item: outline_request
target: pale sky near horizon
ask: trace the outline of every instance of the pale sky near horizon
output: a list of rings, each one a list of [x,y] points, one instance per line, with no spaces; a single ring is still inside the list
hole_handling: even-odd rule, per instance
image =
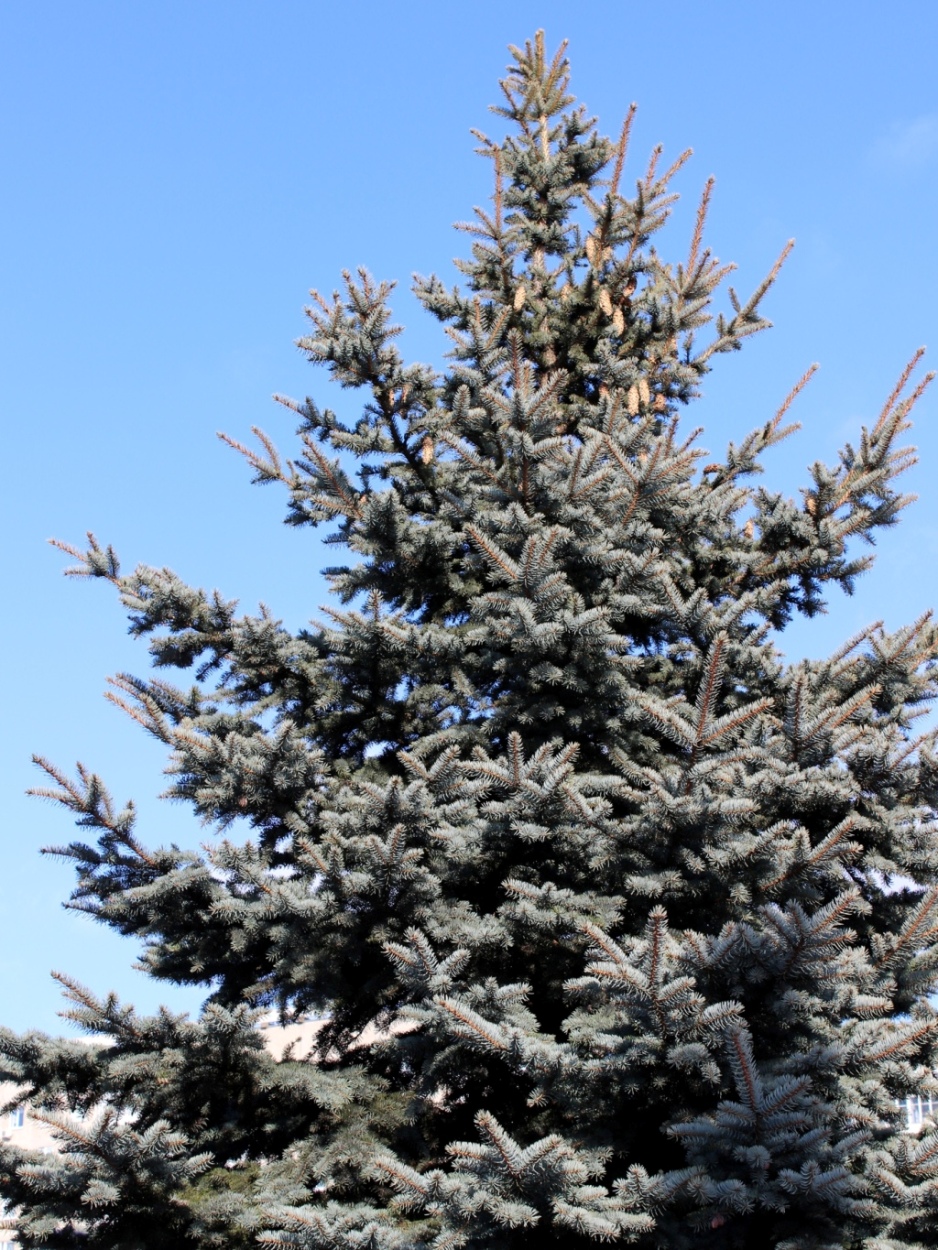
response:
[[[906,360],[924,342],[935,368],[938,192],[938,6],[928,3],[701,3],[561,5],[557,0],[335,5],[166,0],[158,5],[40,0],[6,9],[0,60],[0,153],[6,188],[0,206],[0,402],[8,461],[2,504],[13,555],[2,627],[7,660],[0,760],[0,1026],[64,1031],[53,967],[103,993],[112,988],[141,1008],[197,1009],[201,993],[152,984],[131,970],[135,945],[60,907],[71,887],[71,866],[39,855],[39,847],[71,840],[68,814],[22,793],[42,780],[28,762],[33,750],[69,769],[77,758],[104,775],[118,801],[136,798],[143,841],[195,845],[210,836],[181,808],[158,803],[163,752],[101,697],[108,673],[148,671],[145,647],[128,639],[123,613],[106,586],[65,580],[50,535],[78,544],[87,528],[115,546],[125,563],[164,564],[253,608],[261,598],[293,629],[315,614],[328,595],[318,570],[339,558],[315,533],[283,527],[284,497],[250,487],[246,467],[214,437],[220,428],[241,439],[258,423],[289,453],[293,424],[270,393],[311,394],[348,415],[356,398],[335,389],[295,351],[309,286],[332,290],[343,268],[366,264],[376,276],[401,280],[394,304],[407,357],[440,363],[446,342],[407,291],[410,273],[437,270],[449,281],[468,240],[450,229],[490,194],[488,165],[474,156],[470,127],[488,128],[508,45],[545,26],[549,46],[569,37],[574,91],[614,134],[631,100],[639,102],[630,173],[637,177],[654,142],[696,153],[677,183],[685,197],[661,250],[683,256],[699,191],[709,173],[717,177],[708,241],[721,259],[738,261],[738,289],[753,288],[791,235],[798,244],[765,308],[777,327],[717,366],[684,422],[707,427],[702,443],[716,451],[767,418],[810,362],[822,368],[792,414],[805,428],[769,459],[767,483],[795,491],[809,461],[827,459],[875,415]],[[875,618],[898,628],[938,601],[934,569],[938,548],[938,399],[929,396],[915,415],[921,461],[906,483],[921,498],[879,543],[879,561],[850,599],[833,594],[827,618],[795,627],[780,640],[791,656],[822,654]]]

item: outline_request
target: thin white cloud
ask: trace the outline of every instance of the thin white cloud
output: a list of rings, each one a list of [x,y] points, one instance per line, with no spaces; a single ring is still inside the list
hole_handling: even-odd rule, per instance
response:
[[[873,144],[870,155],[877,163],[906,168],[921,167],[938,157],[938,114],[928,114],[904,123],[896,123]]]

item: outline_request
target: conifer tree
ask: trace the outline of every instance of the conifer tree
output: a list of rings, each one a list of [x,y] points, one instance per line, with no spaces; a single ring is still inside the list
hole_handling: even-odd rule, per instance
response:
[[[61,1155],[32,1156],[0,1143],[0,1185],[26,1247],[301,1247],[307,1250],[572,1250],[605,1241],[681,1250],[881,1250],[938,1245],[938,1133],[904,1134],[896,1100],[937,1090],[938,857],[936,732],[915,724],[935,694],[936,626],[926,617],[892,634],[873,624],[824,661],[787,662],[772,638],[798,613],[812,618],[871,563],[859,547],[899,517],[909,412],[931,377],[914,384],[917,353],[878,415],[833,465],[814,463],[799,501],[757,484],[763,454],[793,432],[785,418],[810,369],[775,414],[715,458],[679,422],[713,364],[767,324],[760,307],[788,249],[751,296],[714,312],[727,271],[704,245],[708,181],[686,259],[668,264],[655,249],[687,152],[667,166],[660,152],[628,183],[630,109],[618,142],[608,141],[570,95],[564,49],[548,59],[542,35],[513,54],[497,112],[508,137],[478,140],[495,173],[493,207],[476,211],[460,288],[420,277],[415,292],[452,341],[445,373],[400,358],[388,303],[392,287],[359,270],[330,298],[314,293],[303,352],[365,401],[352,426],[312,399],[295,404],[301,452],[285,461],[265,435],[245,453],[257,481],[287,487],[289,524],[324,528],[346,561],[328,571],[338,600],[301,633],[151,566],[123,573],[113,550],[91,538],[71,572],[111,583],[163,676],[114,678],[111,697],[168,749],[172,795],[219,832],[209,851],[151,846],[95,773],[40,763],[86,837],[61,849],[78,871],[72,904],[136,941],[153,978],[207,988],[201,1017],[144,1016],[63,976],[71,1016],[102,1044],[0,1033],[0,1077],[16,1081],[61,1137]],[[256,1025],[267,1012],[326,1015],[313,1050],[271,1056]]]

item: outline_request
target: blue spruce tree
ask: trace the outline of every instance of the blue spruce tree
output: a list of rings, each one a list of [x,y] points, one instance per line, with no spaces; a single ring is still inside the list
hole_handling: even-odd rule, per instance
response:
[[[322,1250],[578,1250],[604,1241],[680,1250],[887,1250],[938,1245],[938,1133],[905,1134],[896,1100],[936,1092],[938,959],[937,732],[915,727],[936,692],[937,628],[927,617],[893,634],[874,624],[825,660],[786,663],[771,633],[823,610],[828,587],[849,589],[871,560],[856,547],[899,517],[908,414],[929,380],[911,382],[917,354],[875,420],[832,466],[816,463],[798,502],[756,484],[762,454],[793,431],[785,416],[810,371],[772,418],[713,460],[678,421],[715,360],[767,325],[759,306],[786,253],[753,295],[714,317],[710,308],[727,272],[703,244],[708,182],[686,261],[666,264],[652,245],[674,198],[659,149],[629,191],[624,173],[632,112],[615,144],[572,101],[563,49],[549,61],[541,35],[513,55],[498,109],[509,136],[479,144],[495,170],[492,210],[477,210],[461,289],[420,278],[416,294],[453,341],[446,373],[402,362],[385,284],[360,271],[329,299],[315,293],[302,350],[366,403],[351,427],[310,399],[296,404],[301,452],[284,461],[264,434],[246,456],[258,481],[287,487],[290,524],[325,527],[347,562],[328,571],[337,597],[325,623],[296,634],[150,566],[122,573],[114,552],[91,539],[72,572],[111,582],[159,670],[180,669],[184,684],[119,676],[112,697],[169,750],[172,793],[220,833],[209,852],[149,847],[96,774],[41,764],[89,839],[61,848],[78,872],[72,904],[136,941],[153,978],[208,987],[198,1021],[164,1012],[148,1018],[63,978],[70,1012],[101,1044],[0,1033],[0,1078],[15,1081],[61,1139],[61,1154],[37,1156],[0,1144],[0,1186],[25,1248],[288,1247]],[[328,1017],[311,1051],[267,1052],[256,1023],[273,1009],[286,1021],[314,1011]],[[246,842],[224,834],[235,819],[251,822]]]

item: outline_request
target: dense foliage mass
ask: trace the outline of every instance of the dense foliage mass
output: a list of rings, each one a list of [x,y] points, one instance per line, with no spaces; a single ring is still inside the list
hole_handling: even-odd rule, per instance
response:
[[[73,1014],[102,1045],[0,1034],[0,1076],[16,1081],[61,1136],[62,1154],[38,1157],[0,1144],[0,1191],[18,1212],[23,1247],[284,1246],[354,1250],[577,1248],[618,1239],[641,1247],[866,1250],[938,1245],[938,1133],[904,1134],[896,1100],[933,1091],[938,1014],[928,1002],[938,980],[938,763],[934,730],[917,736],[915,722],[935,694],[938,629],[926,618],[892,635],[873,625],[825,661],[787,663],[771,639],[796,613],[817,614],[828,586],[847,588],[869,561],[853,545],[894,521],[906,501],[893,484],[911,457],[898,443],[922,387],[908,391],[914,360],[875,421],[832,467],[817,463],[798,502],[754,484],[762,453],[789,434],[783,409],[718,459],[707,459],[677,421],[715,360],[765,325],[759,304],[775,275],[715,319],[710,304],[727,272],[703,245],[708,183],[686,262],[668,265],[651,246],[673,199],[659,149],[630,194],[622,189],[631,111],[616,145],[571,100],[563,51],[548,61],[541,36],[513,55],[500,108],[509,136],[480,144],[495,168],[494,207],[477,213],[462,289],[420,278],[415,292],[453,341],[446,373],[401,361],[387,303],[391,287],[360,272],[330,299],[314,295],[304,352],[367,402],[353,427],[310,400],[295,405],[303,451],[284,462],[266,437],[247,455],[259,481],[286,485],[291,525],[325,525],[350,562],[329,572],[341,606],[300,634],[152,567],[121,573],[115,554],[92,540],[73,571],[112,583],[158,668],[194,672],[194,685],[119,676],[113,697],[170,750],[171,793],[223,833],[206,853],[147,846],[95,774],[50,772],[54,793],[93,837],[63,849],[78,869],[73,904],[141,943],[152,976],[207,988],[202,1018],[145,1017],[66,981]],[[255,1023],[268,1011],[327,1016],[313,1052],[271,1056]]]

